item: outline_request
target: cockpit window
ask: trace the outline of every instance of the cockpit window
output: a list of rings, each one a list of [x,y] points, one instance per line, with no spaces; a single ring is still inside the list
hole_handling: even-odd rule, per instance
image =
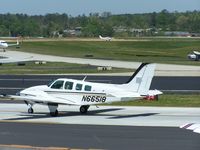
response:
[[[81,91],[82,89],[82,84],[77,83],[76,86],[76,90]]]
[[[85,85],[84,90],[87,91],[91,91],[92,87],[88,85]]]
[[[55,80],[53,80],[46,85],[49,87],[50,87]]]
[[[70,90],[74,89],[73,88],[73,82],[67,81],[66,81],[65,85],[65,89]]]
[[[60,80],[56,81],[51,87],[51,88],[56,89],[62,89],[63,87],[63,85],[64,81]]]

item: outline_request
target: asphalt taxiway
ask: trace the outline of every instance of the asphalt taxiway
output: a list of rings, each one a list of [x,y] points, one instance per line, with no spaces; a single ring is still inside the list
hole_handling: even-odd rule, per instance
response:
[[[59,150],[80,149],[92,149],[127,150],[200,150],[200,136],[187,131],[182,130],[178,128],[162,127],[144,127],[114,126],[102,126],[80,125],[64,125],[40,124],[12,123],[0,123],[0,135],[1,143],[8,145],[12,144],[29,145],[33,145],[39,147],[43,147],[42,150],[46,147],[52,146],[55,147],[63,147]],[[30,150],[34,150],[31,147]]]
[[[86,75],[0,75],[0,94],[14,94],[23,89],[26,88],[33,86],[47,84],[53,80],[59,78],[69,78],[81,80],[85,78],[86,76]],[[199,86],[200,81],[200,77],[170,77],[166,77],[162,76],[162,77],[157,76],[153,78],[152,83],[150,89],[158,89],[164,92],[164,93],[169,92],[174,93],[172,92],[179,93],[187,93],[191,92],[196,93],[200,93],[200,84]],[[121,76],[117,75],[113,76],[103,75],[88,75],[87,76],[86,80],[88,81],[97,82],[107,83],[120,84],[127,82],[131,75],[129,76]]]
[[[181,129],[178,126],[190,122],[200,122],[200,108],[188,108],[154,107],[125,107],[103,106],[99,108],[91,107],[87,115],[82,115],[78,112],[79,107],[73,106],[59,106],[58,110],[60,112],[58,117],[51,117],[48,113],[48,107],[38,105],[34,106],[35,114],[27,114],[27,106],[24,104],[0,104],[0,149],[2,145],[30,145],[36,147],[59,147],[85,149],[124,149],[161,150],[175,150],[179,149],[184,150],[200,150],[200,135],[187,130]]]

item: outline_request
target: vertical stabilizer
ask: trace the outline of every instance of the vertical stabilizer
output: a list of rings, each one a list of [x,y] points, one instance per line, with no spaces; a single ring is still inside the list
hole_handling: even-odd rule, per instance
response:
[[[152,79],[154,75],[155,68],[155,64],[144,63],[143,62],[140,66],[135,72],[126,84],[122,84],[122,88],[126,89],[130,91],[138,92],[141,95],[147,95],[151,84]]]

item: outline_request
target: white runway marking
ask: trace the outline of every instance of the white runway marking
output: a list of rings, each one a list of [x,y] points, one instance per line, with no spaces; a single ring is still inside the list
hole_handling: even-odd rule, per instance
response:
[[[35,105],[34,108],[35,114],[27,114],[27,106],[24,104],[0,104],[0,121],[13,121],[43,123],[47,123],[70,124],[76,124],[99,125],[111,125],[134,126],[148,126],[179,127],[179,126],[189,122],[196,123],[200,122],[200,108],[189,108],[155,107],[137,107],[105,106],[101,106],[98,108],[91,106],[87,115],[81,115],[79,112],[79,107],[75,106],[59,106],[58,110],[59,110],[59,117],[52,117],[48,115],[49,111],[47,106]]]

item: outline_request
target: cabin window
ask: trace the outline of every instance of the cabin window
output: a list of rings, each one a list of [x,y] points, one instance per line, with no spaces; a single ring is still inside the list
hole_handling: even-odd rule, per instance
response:
[[[76,86],[76,90],[77,90],[81,91],[82,89],[82,84],[77,83]]]
[[[63,87],[63,85],[64,81],[60,80],[59,80],[54,83],[53,84],[51,87],[51,88],[56,89],[62,89]]]
[[[65,89],[70,90],[74,89],[73,88],[73,82],[67,81],[66,81],[65,85]]]
[[[91,91],[92,87],[88,85],[85,85],[84,90],[87,91]]]

